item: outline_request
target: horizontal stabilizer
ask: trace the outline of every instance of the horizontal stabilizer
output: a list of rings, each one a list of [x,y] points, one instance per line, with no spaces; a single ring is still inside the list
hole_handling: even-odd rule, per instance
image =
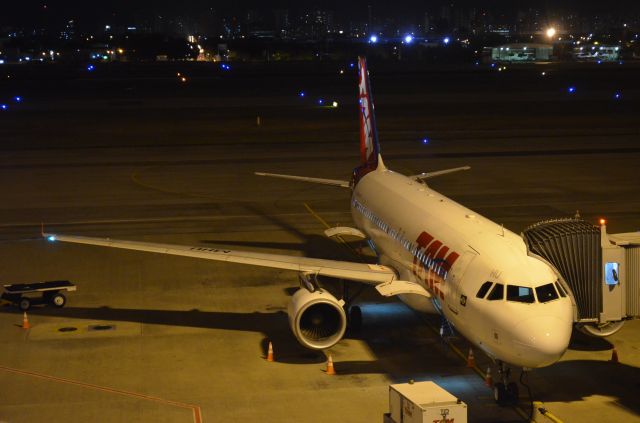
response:
[[[255,175],[260,176],[265,176],[286,179],[307,182],[341,187],[348,188],[350,187],[350,182],[348,181],[328,179],[307,177],[300,176],[288,175],[269,173],[259,172],[255,172]]]
[[[453,168],[438,171],[428,172],[410,176],[410,178],[419,181],[443,175],[448,174],[459,171],[472,169],[470,166],[465,166],[461,167]]]

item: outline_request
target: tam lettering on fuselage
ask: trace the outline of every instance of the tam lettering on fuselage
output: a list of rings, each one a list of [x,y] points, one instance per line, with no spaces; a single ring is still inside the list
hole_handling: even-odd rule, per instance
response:
[[[445,299],[443,291],[439,288],[438,284],[444,284],[448,272],[459,257],[459,254],[453,251],[449,252],[449,247],[445,246],[441,241],[437,240],[427,232],[423,231],[416,240],[419,249],[414,256],[412,270],[413,274],[429,288],[433,294],[443,300]]]

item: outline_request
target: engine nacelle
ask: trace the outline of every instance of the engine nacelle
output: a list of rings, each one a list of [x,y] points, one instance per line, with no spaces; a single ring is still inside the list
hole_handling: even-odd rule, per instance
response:
[[[303,287],[294,294],[288,308],[289,323],[296,338],[305,347],[318,350],[330,348],[343,338],[347,325],[347,317],[343,307],[344,302],[338,300],[331,294],[321,289],[311,292]]]

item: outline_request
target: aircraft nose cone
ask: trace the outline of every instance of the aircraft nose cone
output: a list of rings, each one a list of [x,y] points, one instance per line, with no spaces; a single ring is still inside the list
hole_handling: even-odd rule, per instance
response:
[[[539,317],[529,318],[516,325],[513,332],[514,336],[513,340],[515,348],[526,367],[534,368],[547,366],[554,363],[559,360],[566,350],[569,344],[572,330],[572,322],[553,316],[537,316]]]

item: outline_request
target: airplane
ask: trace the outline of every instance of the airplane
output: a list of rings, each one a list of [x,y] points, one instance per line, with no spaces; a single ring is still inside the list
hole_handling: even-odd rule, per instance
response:
[[[498,363],[501,379],[494,387],[495,400],[502,404],[516,401],[519,387],[510,380],[508,365],[529,369],[547,366],[557,362],[568,347],[573,325],[573,312],[570,289],[552,266],[542,259],[529,253],[523,240],[520,236],[433,190],[425,183],[428,179],[468,169],[468,166],[407,176],[390,170],[383,161],[377,132],[373,101],[366,61],[361,56],[358,60],[358,91],[361,163],[354,169],[350,181],[256,172],[259,175],[333,186],[351,190],[351,212],[355,227],[332,228],[326,232],[328,236],[351,235],[367,241],[378,257],[375,264],[251,252],[201,246],[185,246],[56,234],[42,234],[50,240],[143,251],[283,269],[298,272],[301,287],[294,293],[288,307],[289,322],[293,334],[304,347],[320,350],[330,348],[342,339],[350,322],[356,324],[361,318],[361,312],[348,295],[338,299],[319,284],[319,276],[373,285],[383,297],[396,296],[410,307],[421,312],[441,314],[461,334]]]

